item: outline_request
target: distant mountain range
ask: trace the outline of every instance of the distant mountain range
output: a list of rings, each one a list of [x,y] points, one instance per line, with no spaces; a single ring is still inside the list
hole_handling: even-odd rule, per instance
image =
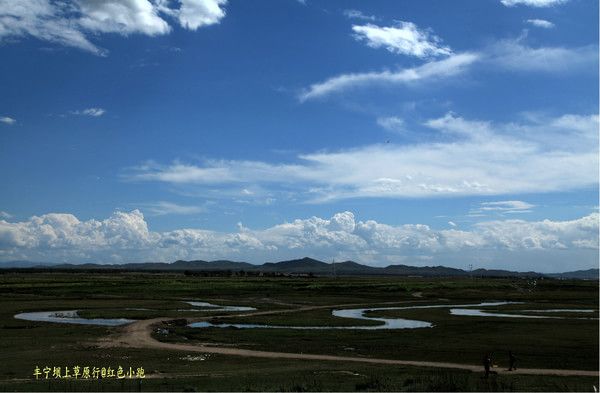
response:
[[[554,278],[573,279],[599,279],[599,269],[588,269],[586,270],[581,270],[561,273],[547,274],[545,275]]]
[[[259,265],[225,260],[209,261],[196,260],[192,261],[179,260],[171,263],[148,262],[144,263],[112,264],[68,264],[42,263],[26,261],[14,261],[0,263],[0,268],[23,269],[94,270],[156,271],[186,271],[195,272],[236,271],[289,274],[338,275],[342,276],[363,275],[396,276],[421,276],[425,277],[456,276],[501,277],[547,277],[565,279],[599,279],[599,269],[592,269],[550,274],[533,272],[521,272],[502,270],[477,269],[469,272],[461,269],[439,266],[428,266],[422,267],[403,265],[390,265],[386,267],[376,267],[363,265],[352,261],[338,262],[334,264],[324,262],[310,258],[303,258],[278,262],[270,262]]]

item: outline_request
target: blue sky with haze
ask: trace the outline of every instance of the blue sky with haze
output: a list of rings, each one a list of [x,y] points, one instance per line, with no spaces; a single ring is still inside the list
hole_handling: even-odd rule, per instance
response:
[[[171,261],[177,259],[228,259],[260,262],[307,256],[329,260],[349,259],[373,265],[404,264],[488,267],[559,272],[598,266],[598,2],[582,0],[397,1],[328,1],[152,0],[102,1],[0,0],[0,182],[0,261],[18,260],[81,262]]]

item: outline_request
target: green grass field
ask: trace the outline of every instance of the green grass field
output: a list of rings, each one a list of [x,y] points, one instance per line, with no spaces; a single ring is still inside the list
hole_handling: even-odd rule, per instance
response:
[[[542,280],[534,287],[525,279],[331,278],[214,278],[188,277],[181,274],[117,274],[11,273],[0,275],[0,391],[133,391],[166,390],[185,391],[435,391],[592,391],[598,384],[598,378],[499,374],[484,380],[483,373],[446,369],[387,366],[345,362],[247,358],[238,356],[208,355],[200,361],[195,354],[150,349],[100,348],[97,341],[114,333],[118,328],[22,321],[12,317],[18,312],[81,309],[84,317],[94,317],[143,319],[161,316],[186,318],[212,315],[207,312],[172,311],[191,307],[182,301],[195,300],[227,305],[252,306],[261,311],[291,309],[304,306],[356,304],[383,305],[388,302],[403,302],[460,304],[495,300],[518,301],[525,304],[502,306],[504,311],[519,309],[585,308],[598,309],[598,282]],[[598,370],[598,320],[496,318],[451,316],[446,309],[377,311],[373,316],[408,318],[433,322],[434,328],[393,331],[254,329],[176,327],[156,338],[168,342],[206,343],[259,350],[412,360],[445,361],[478,365],[486,352],[491,351],[501,371],[507,366],[507,352],[510,348],[518,355],[520,367]],[[143,367],[148,377],[143,380],[34,380],[33,371],[36,366],[69,366],[75,365]],[[331,316],[331,309],[326,309],[258,316],[219,318],[223,322],[255,323],[302,326],[351,325],[358,322]],[[127,310],[123,308],[147,308],[152,310]]]

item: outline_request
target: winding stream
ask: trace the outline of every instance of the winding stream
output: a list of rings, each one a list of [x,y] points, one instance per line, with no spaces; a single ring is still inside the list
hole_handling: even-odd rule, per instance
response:
[[[512,314],[500,313],[477,309],[453,308],[450,310],[450,314],[460,316],[496,317],[507,318],[545,319],[573,319],[596,320],[599,318],[579,317],[566,317],[543,315]],[[524,313],[522,312],[537,313],[543,313],[547,312],[554,313],[562,312],[567,313],[578,313],[580,312],[585,313],[594,312],[594,310],[588,309],[576,310],[578,309],[552,309],[550,310],[515,310],[512,312]]]
[[[327,329],[348,330],[380,330],[403,329],[426,328],[435,326],[432,323],[424,321],[399,318],[390,318],[370,317],[364,314],[368,312],[395,310],[403,310],[433,308],[470,307],[495,306],[511,304],[511,302],[485,302],[477,304],[447,305],[449,304],[436,305],[414,306],[394,307],[368,308],[350,309],[337,309],[332,311],[332,315],[336,317],[375,321],[380,323],[379,325],[331,326],[297,326],[277,325],[255,324],[214,324],[206,321],[189,324],[188,326],[195,328],[203,328],[214,327],[225,328],[230,327],[243,329],[254,328],[271,328],[309,330],[323,330]]]
[[[66,310],[62,311],[53,311],[27,312],[16,314],[13,318],[24,320],[40,322],[48,322],[87,325],[112,326],[119,326],[131,323],[137,321],[132,319],[120,318],[111,319],[107,318],[83,318],[78,313],[79,310]],[[179,311],[215,311],[224,312],[247,311],[257,310],[253,307],[237,306],[225,306],[217,305],[205,302],[185,301],[196,309],[176,310]],[[142,308],[125,308],[125,310],[138,311],[158,311],[154,309]]]
[[[439,308],[449,308],[450,315],[464,316],[542,319],[589,319],[596,320],[599,318],[566,317],[558,316],[519,314],[524,312],[533,313],[557,312],[572,313],[589,313],[595,311],[590,309],[560,309],[538,310],[514,310],[512,314],[494,312],[480,309],[474,307],[490,307],[511,304],[519,304],[514,302],[483,302],[476,304],[455,304],[417,305],[397,307],[364,308],[350,309],[336,309],[331,312],[334,317],[373,321],[378,322],[378,325],[328,326],[300,326],[253,324],[230,324],[226,323],[216,324],[204,321],[189,324],[188,326],[194,328],[207,328],[211,327],[249,329],[258,328],[281,329],[318,330],[328,330],[332,329],[345,330],[382,330],[428,328],[434,326],[431,322],[401,318],[370,317],[366,314],[379,311]],[[78,315],[78,310],[68,310],[64,311],[50,311],[17,313],[13,318],[30,321],[107,326],[119,326],[135,322],[135,320],[123,318],[108,319],[104,318],[84,318]],[[177,311],[205,311],[236,312],[253,311],[257,308],[242,306],[225,306],[197,301],[184,301],[192,306],[198,308]],[[128,308],[125,310],[152,310],[140,308]]]

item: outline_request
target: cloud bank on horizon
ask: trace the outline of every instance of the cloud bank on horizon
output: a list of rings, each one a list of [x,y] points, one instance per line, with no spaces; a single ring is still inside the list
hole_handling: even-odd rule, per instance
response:
[[[377,266],[398,263],[417,265],[450,264],[475,262],[477,267],[499,266],[495,259],[500,255],[505,258],[500,268],[520,270],[532,258],[544,258],[544,263],[535,265],[541,272],[557,272],[564,268],[564,258],[574,258],[571,268],[587,268],[582,259],[598,252],[599,213],[595,213],[570,221],[544,221],[530,222],[516,219],[480,222],[470,230],[457,229],[455,223],[450,229],[436,230],[424,224],[386,225],[372,220],[358,221],[352,212],[340,212],[327,219],[314,217],[283,223],[261,230],[253,230],[238,223],[238,232],[227,233],[198,229],[181,229],[163,232],[151,231],[141,211],[134,210],[130,212],[116,212],[107,219],[82,221],[71,214],[47,214],[19,222],[0,221],[0,260],[58,261],[75,263],[96,262],[108,263],[162,261],[172,261],[176,259],[203,260],[233,259],[257,263],[307,256],[329,260],[332,256],[339,260],[351,260]],[[519,201],[508,201],[503,204],[489,205],[485,208],[521,207]]]

